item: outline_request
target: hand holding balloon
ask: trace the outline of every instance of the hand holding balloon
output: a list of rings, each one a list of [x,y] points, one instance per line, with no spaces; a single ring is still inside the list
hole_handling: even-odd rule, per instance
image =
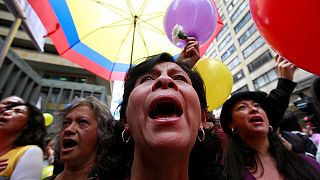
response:
[[[183,50],[179,55],[177,60],[180,61],[184,62],[186,64],[191,68],[195,65],[200,58],[200,51],[199,42],[195,39],[197,38],[191,37],[187,37],[187,44],[184,48]]]

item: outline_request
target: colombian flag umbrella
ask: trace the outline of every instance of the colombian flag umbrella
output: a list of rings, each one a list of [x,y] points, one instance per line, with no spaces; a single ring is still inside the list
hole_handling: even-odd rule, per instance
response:
[[[175,55],[182,51],[172,44],[165,34],[163,22],[165,13],[172,0],[71,0],[27,0],[38,15],[46,29],[58,52],[61,56],[75,63],[107,80],[123,80],[126,72],[132,64],[137,63],[145,57],[163,52],[168,52]],[[213,35],[210,40],[200,48],[202,56],[214,38]],[[222,24],[220,16],[215,30],[214,37],[221,28]]]

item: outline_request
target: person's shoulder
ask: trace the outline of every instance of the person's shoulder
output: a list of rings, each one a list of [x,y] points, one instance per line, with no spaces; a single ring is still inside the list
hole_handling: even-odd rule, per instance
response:
[[[320,171],[320,164],[316,161],[317,160],[309,156],[300,154],[298,155],[302,157],[302,159],[303,159],[307,162],[312,166],[315,168]]]
[[[38,161],[42,163],[43,159],[43,152],[41,148],[37,146],[33,145],[31,146],[27,146],[25,150],[21,156],[21,158],[26,159],[24,160],[30,159],[34,162]]]
[[[43,154],[43,152],[41,148],[35,145],[29,145],[27,148],[26,152],[34,154]]]

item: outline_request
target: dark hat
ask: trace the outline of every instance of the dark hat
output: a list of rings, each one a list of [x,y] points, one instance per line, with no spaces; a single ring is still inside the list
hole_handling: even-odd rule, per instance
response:
[[[264,92],[258,91],[252,92],[254,91],[246,91],[244,92],[240,92],[231,96],[223,105],[222,110],[220,116],[220,121],[223,131],[227,134],[232,135],[232,132],[230,128],[229,129],[229,124],[232,120],[231,111],[233,107],[238,101],[243,100],[252,100],[260,104],[267,114],[269,120],[272,119],[272,112],[271,108],[270,101],[267,97],[268,97],[268,94]]]

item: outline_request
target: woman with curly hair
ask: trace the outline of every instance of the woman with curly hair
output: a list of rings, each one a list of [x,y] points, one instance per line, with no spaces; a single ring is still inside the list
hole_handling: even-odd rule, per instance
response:
[[[107,166],[108,148],[113,141],[112,126],[114,120],[107,106],[102,103],[96,98],[92,96],[90,96],[83,99],[76,99],[64,110],[60,113],[62,117],[61,124],[61,128],[57,143],[56,144],[57,155],[60,161],[64,164],[64,168],[62,172],[46,179],[64,180],[71,179],[104,179],[108,172]]]

